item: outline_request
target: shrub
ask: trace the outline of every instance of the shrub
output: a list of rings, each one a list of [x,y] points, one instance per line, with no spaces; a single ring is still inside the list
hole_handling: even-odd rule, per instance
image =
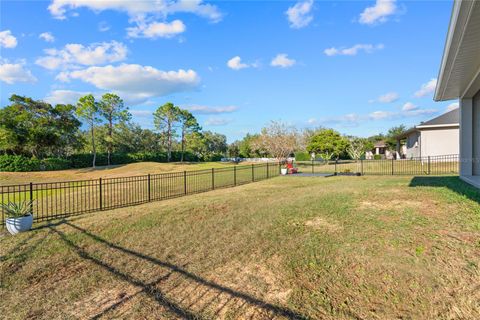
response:
[[[0,204],[0,206],[4,211],[7,217],[12,218],[18,218],[30,215],[31,213],[31,209],[32,201],[23,201],[18,203],[12,202],[7,203],[9,204]]]
[[[305,152],[298,152],[296,153],[295,154],[295,160],[298,161],[310,161],[311,159],[311,155],[309,153]]]
[[[37,171],[41,170],[41,161],[36,158],[30,158],[18,155],[0,155],[0,171],[21,172],[33,171]]]
[[[69,161],[65,159],[59,158],[46,158],[41,161],[41,170],[53,171],[54,170],[63,170],[68,169],[71,167]]]
[[[381,160],[382,159],[382,155],[376,154],[373,156],[374,161],[375,160]]]

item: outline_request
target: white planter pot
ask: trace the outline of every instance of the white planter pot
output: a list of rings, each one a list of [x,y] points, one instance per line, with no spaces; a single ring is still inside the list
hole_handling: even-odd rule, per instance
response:
[[[10,234],[14,235],[18,233],[27,231],[31,229],[33,221],[33,215],[29,215],[27,216],[15,218],[7,218],[6,221],[6,225],[7,229],[10,233]]]
[[[284,168],[281,169],[281,174],[284,175],[286,175],[288,171],[288,169]]]

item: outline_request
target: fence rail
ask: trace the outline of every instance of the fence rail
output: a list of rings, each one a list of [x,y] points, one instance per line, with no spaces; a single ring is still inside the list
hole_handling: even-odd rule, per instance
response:
[[[296,162],[300,172],[317,173],[352,174],[367,175],[447,175],[458,174],[459,170],[459,164],[460,160],[458,155],[443,155],[441,156],[420,157],[416,158],[394,160],[396,159],[380,160],[361,160],[313,161],[304,161]]]
[[[188,171],[115,178],[39,183],[5,186],[0,186],[0,203],[5,204],[12,202],[32,201],[31,210],[35,221],[40,222],[85,213],[111,209],[167,199],[223,188],[235,186],[271,178],[279,175],[281,166],[279,163],[261,163],[263,164],[239,165],[226,168],[215,168],[204,170]],[[1,210],[1,223],[3,228],[6,217],[3,206]]]
[[[276,177],[280,174],[281,163],[267,163],[244,165],[240,165],[224,168],[154,174],[126,177],[71,181],[36,183],[6,186],[0,186],[0,203],[31,201],[31,211],[36,222],[66,217],[83,213],[106,210],[149,202],[163,200],[223,188],[235,186]],[[347,161],[302,161],[297,163],[300,172],[372,175],[429,175],[458,174],[459,155],[447,155],[449,156],[427,157],[404,160],[369,160]],[[3,228],[6,217],[4,208],[1,208],[1,223]]]

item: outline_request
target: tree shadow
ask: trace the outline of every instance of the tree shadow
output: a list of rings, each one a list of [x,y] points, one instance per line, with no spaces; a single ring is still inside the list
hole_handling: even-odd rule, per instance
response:
[[[57,233],[63,241],[81,257],[110,272],[120,279],[129,283],[140,289],[132,295],[126,296],[119,301],[111,305],[92,317],[90,319],[97,319],[106,315],[140,294],[145,294],[152,298],[160,305],[175,315],[182,318],[191,319],[205,318],[205,314],[209,311],[208,316],[218,317],[223,310],[228,307],[229,312],[240,313],[248,311],[253,318],[256,313],[263,318],[271,319],[279,317],[290,319],[308,319],[309,317],[292,310],[266,302],[247,293],[235,290],[199,276],[185,269],[185,266],[176,265],[120,246],[110,242],[68,221],[64,221],[63,223],[87,236],[98,243],[126,255],[137,258],[165,269],[166,273],[151,282],[147,282],[140,280],[133,275],[122,271],[100,259],[94,254],[88,252],[68,238],[65,233],[51,226],[51,230]],[[156,286],[167,282],[175,283],[173,287],[167,290],[162,290]],[[175,292],[181,285],[186,286]],[[196,293],[200,293],[197,297],[193,298]]]
[[[438,187],[447,188],[455,192],[460,195],[465,197],[473,201],[480,203],[480,193],[478,189],[471,185],[463,181],[457,176],[444,176],[446,177],[438,176],[433,177],[429,176],[419,176],[413,177],[410,182],[409,187]]]

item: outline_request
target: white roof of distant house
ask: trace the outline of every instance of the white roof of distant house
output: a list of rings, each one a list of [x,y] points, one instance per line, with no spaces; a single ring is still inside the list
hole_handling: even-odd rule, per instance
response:
[[[460,98],[471,98],[475,95],[474,88],[478,88],[480,81],[480,1],[462,0],[455,0],[453,8],[445,46],[434,98],[435,101],[442,101]]]

